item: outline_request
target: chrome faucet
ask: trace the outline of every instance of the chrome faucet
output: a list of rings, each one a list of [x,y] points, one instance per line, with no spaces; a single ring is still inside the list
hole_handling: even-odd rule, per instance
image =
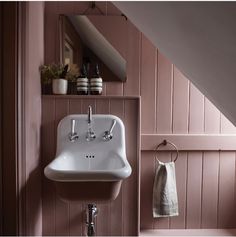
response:
[[[96,137],[96,135],[92,128],[92,107],[90,106],[88,106],[88,130],[86,135],[86,139],[87,141],[91,141],[95,139]]]
[[[72,142],[76,142],[74,141],[78,140],[79,136],[75,131],[75,119],[71,119],[71,132],[69,134],[69,140]]]

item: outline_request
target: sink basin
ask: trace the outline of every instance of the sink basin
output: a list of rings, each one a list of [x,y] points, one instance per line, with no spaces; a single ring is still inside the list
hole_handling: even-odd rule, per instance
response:
[[[118,196],[120,189],[123,180],[127,178],[131,175],[131,168],[126,157],[125,142],[125,129],[123,123],[118,117],[111,115],[93,115],[91,126],[96,136],[95,140],[87,141],[86,139],[88,128],[88,115],[69,115],[62,119],[58,125],[57,134],[57,150],[55,159],[49,164],[45,168],[44,172],[46,177],[54,182],[57,191],[60,197],[66,201],[104,201],[113,200]],[[114,121],[115,119],[115,124],[112,132],[113,136],[110,140],[104,140],[104,133],[109,130]],[[69,138],[71,132],[72,120],[74,120],[74,131],[79,135],[78,139],[71,141]]]

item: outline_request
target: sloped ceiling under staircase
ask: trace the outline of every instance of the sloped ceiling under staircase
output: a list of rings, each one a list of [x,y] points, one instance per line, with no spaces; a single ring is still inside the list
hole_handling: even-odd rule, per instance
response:
[[[130,2],[124,1],[122,2],[113,2],[137,27],[141,31],[152,41],[155,46],[185,74],[187,78],[193,82],[204,95],[208,97],[212,102],[230,121],[236,125],[236,2],[143,2]]]

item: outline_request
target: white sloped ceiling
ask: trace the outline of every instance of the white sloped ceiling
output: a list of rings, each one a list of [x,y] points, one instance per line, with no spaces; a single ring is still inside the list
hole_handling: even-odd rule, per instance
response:
[[[130,2],[125,1],[121,2],[112,2],[152,41],[154,45],[180,69],[199,89],[203,94],[209,98],[228,119],[236,125],[236,2],[150,2],[146,1],[136,2]]]

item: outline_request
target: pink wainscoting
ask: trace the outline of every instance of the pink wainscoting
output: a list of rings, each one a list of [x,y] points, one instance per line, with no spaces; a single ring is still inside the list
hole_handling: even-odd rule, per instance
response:
[[[164,95],[172,97],[169,108],[172,108],[171,113],[158,113],[158,111],[164,111],[162,105],[157,102],[157,120],[165,122],[167,129],[156,134],[143,134],[142,139],[141,191],[141,230],[150,229],[213,229],[236,228],[235,204],[236,206],[235,187],[236,183],[235,170],[235,128],[183,75],[175,70],[175,66],[172,73],[173,89]],[[156,144],[161,142],[161,138],[173,139],[179,146],[181,150],[179,158],[176,163],[177,189],[178,189],[180,213],[179,217],[152,219],[152,187],[155,171],[155,157],[156,153],[153,150]],[[159,152],[157,156],[164,161],[170,160],[170,156],[169,152]],[[158,77],[158,85],[163,85],[162,77]],[[159,61],[159,72],[163,64]],[[178,86],[174,83],[178,80]],[[200,140],[193,140],[198,137]],[[222,139],[218,143],[217,139]],[[166,232],[167,235],[171,233]]]
[[[168,134],[184,135],[193,134],[199,135],[204,134],[236,134],[236,129],[194,85],[184,77],[180,71],[153,46],[151,42],[128,20],[127,61],[127,83],[104,83],[104,95],[112,95],[127,96],[132,95],[141,96],[141,131],[143,135]],[[204,229],[211,228],[227,228],[236,226],[234,221],[235,205],[235,154],[231,146],[231,151],[220,151],[215,150],[209,151],[202,150],[194,151],[181,151],[176,167],[177,182],[179,197],[180,216],[172,218],[153,219],[151,214],[152,192],[152,187],[155,168],[154,151],[144,149],[141,154],[141,184],[140,221],[141,229],[170,229],[200,228]],[[71,220],[76,216],[80,221],[83,217],[82,212],[83,205],[75,207],[71,206],[67,207],[61,204],[53,192],[51,186],[44,179],[44,214],[44,234],[64,234],[81,233],[82,227],[78,225],[71,227]],[[82,13],[88,6],[89,2],[47,2],[45,16],[45,59],[47,63],[59,60],[58,20],[59,14]],[[43,119],[48,123],[53,119],[54,113],[60,116],[68,113],[68,106],[81,112],[84,106],[79,109],[73,99],[69,104],[64,100],[60,102],[55,100],[44,100],[44,104],[49,112]],[[125,218],[125,210],[121,209],[122,200],[120,195],[116,202],[108,206],[101,207],[105,216],[110,216],[111,223],[119,217]],[[53,153],[49,146],[55,146],[53,139],[55,128],[53,122],[47,130],[43,147],[47,150],[42,152],[45,156],[44,165],[48,162]],[[117,14],[121,13],[109,2],[95,2],[106,14]],[[119,100],[109,100],[110,111],[114,110],[121,116],[124,112]],[[122,234],[121,229],[114,224],[110,227],[102,223],[98,225],[106,230],[106,234],[111,230],[118,235]],[[160,158],[166,161],[171,160],[171,152],[163,152]],[[70,221],[57,217],[57,212],[66,213]],[[122,197],[130,191],[125,185],[122,190]],[[124,230],[134,227],[126,226],[126,221],[121,218]],[[81,214],[76,214],[79,209]],[[68,232],[68,225],[71,232]],[[48,108],[52,106],[52,111]],[[48,207],[51,211],[46,211]],[[135,196],[140,195],[131,193]],[[66,226],[65,230],[62,225]]]
[[[121,192],[116,200],[107,204],[98,204],[99,213],[96,222],[96,229],[97,235],[136,235],[138,232],[138,184],[139,154],[138,149],[139,127],[139,97],[102,97],[52,96],[44,96],[42,102],[42,162],[44,167],[55,157],[56,141],[56,129],[59,122],[65,115],[76,113],[87,113],[88,105],[92,105],[94,113],[105,114],[113,114],[119,116],[124,122],[126,130],[126,139],[127,157],[132,167],[132,176],[123,182]],[[44,177],[43,180],[43,235],[84,235],[86,226],[85,209],[87,203],[64,203],[56,194],[53,184]]]

